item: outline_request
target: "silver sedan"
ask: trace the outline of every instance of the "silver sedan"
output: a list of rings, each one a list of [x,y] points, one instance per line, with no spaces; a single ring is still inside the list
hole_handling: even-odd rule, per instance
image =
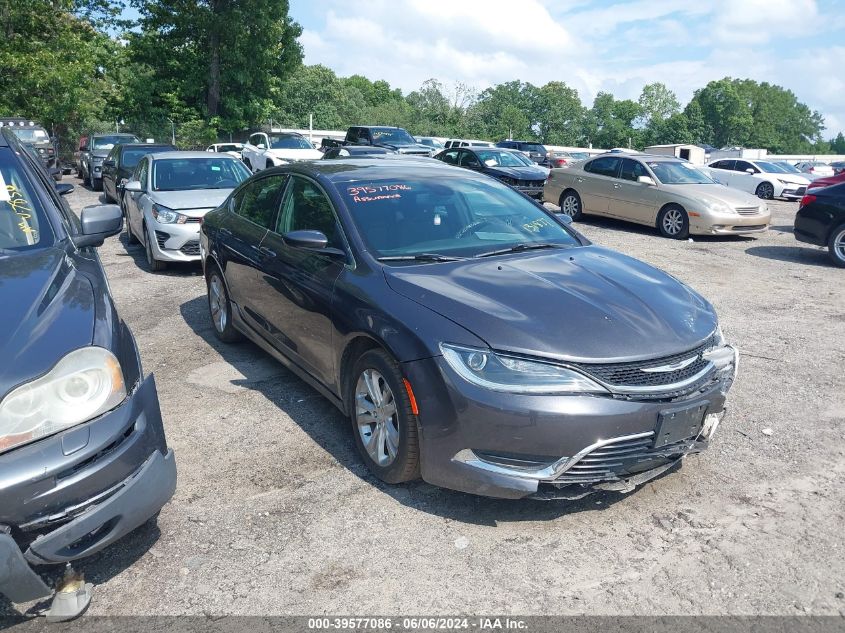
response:
[[[199,229],[202,218],[207,212],[222,204],[235,187],[251,175],[248,169],[237,159],[227,154],[210,154],[206,152],[169,151],[145,155],[138,164],[131,178],[124,186],[123,207],[129,244],[141,241],[145,247],[148,265],[152,271],[161,271],[170,261],[183,262],[200,260]]]

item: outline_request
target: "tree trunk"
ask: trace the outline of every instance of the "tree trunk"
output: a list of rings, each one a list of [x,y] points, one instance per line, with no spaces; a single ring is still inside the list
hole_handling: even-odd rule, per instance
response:
[[[220,107],[220,30],[222,21],[220,15],[224,2],[221,0],[212,0],[211,5],[211,14],[209,38],[209,51],[210,55],[207,103],[208,116],[213,117],[218,116]]]

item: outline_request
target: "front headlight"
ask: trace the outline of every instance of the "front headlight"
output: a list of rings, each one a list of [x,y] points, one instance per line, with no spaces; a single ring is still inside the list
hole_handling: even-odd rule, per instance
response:
[[[119,360],[110,351],[99,347],[85,347],[67,354],[46,375],[18,387],[9,393],[0,403],[0,452],[58,432],[87,421],[114,408],[126,398],[126,392]]]
[[[716,200],[710,201],[704,201],[704,205],[709,212],[720,214],[737,214],[736,210],[729,205],[723,202]]]
[[[453,370],[472,384],[495,391],[528,394],[602,393],[608,391],[597,383],[578,372],[545,362],[530,361],[510,356],[495,353],[488,349],[481,349],[441,343],[440,348],[444,358]]]
[[[158,204],[153,204],[151,211],[153,216],[159,223],[166,224],[175,224],[173,223],[183,224],[187,221],[187,217],[173,210]]]

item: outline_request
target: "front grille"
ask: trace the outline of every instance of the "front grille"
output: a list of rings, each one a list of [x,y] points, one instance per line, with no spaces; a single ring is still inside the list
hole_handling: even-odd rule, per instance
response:
[[[741,215],[747,215],[745,216],[753,215],[757,215],[759,212],[759,207],[739,207],[735,210]]]
[[[732,230],[737,231],[748,231],[761,230],[767,227],[764,225],[738,225],[732,227]]]
[[[164,245],[171,236],[167,233],[163,231],[155,230],[155,237],[158,245],[160,249],[164,249],[165,247]]]
[[[648,437],[633,439],[622,439],[610,442],[586,454],[552,482],[557,485],[586,484],[617,480],[624,476],[653,469],[689,452],[693,445],[693,438],[684,440],[656,449],[652,448],[653,438],[651,433]]]
[[[705,343],[690,351],[659,358],[626,363],[596,364],[589,363],[573,364],[576,368],[608,385],[622,387],[656,387],[675,384],[691,377],[702,371],[710,362],[703,358],[703,353],[713,344],[712,339],[708,339]],[[642,370],[676,364],[694,357],[695,361],[685,367],[676,370],[656,372],[648,372]]]
[[[796,195],[800,195],[803,196],[806,192],[806,186],[801,186],[795,191]]]
[[[531,180],[516,180],[516,186],[523,187],[541,187],[544,185],[544,181],[540,180],[539,181]]]
[[[200,247],[198,241],[189,241],[184,244],[180,249],[183,254],[187,256],[200,256]]]
[[[203,219],[199,217],[187,217],[187,218],[184,223],[200,223]]]

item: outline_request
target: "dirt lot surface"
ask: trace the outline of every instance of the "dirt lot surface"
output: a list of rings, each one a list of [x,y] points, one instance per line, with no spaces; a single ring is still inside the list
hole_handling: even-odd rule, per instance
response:
[[[228,346],[216,342],[207,312],[205,284],[198,266],[177,266],[161,274],[148,273],[141,246],[126,247],[125,238],[110,238],[100,251],[118,309],[137,337],[146,372],[155,373],[169,441],[176,451],[179,473],[178,492],[156,522],[79,566],[97,586],[90,614],[445,614],[468,613],[541,614],[845,614],[845,293],[845,271],[833,268],[822,250],[797,244],[790,232],[797,203],[774,201],[772,231],[754,238],[700,238],[679,242],[664,240],[648,229],[607,220],[590,220],[576,224],[590,239],[652,263],[691,285],[716,305],[726,336],[742,350],[739,377],[729,399],[729,413],[707,453],[688,458],[683,467],[627,495],[601,494],[575,502],[502,501],[473,497],[418,483],[390,488],[370,477],[354,450],[350,424],[324,399],[250,343]],[[79,187],[67,198],[76,211],[99,200],[72,176],[65,179]]]

